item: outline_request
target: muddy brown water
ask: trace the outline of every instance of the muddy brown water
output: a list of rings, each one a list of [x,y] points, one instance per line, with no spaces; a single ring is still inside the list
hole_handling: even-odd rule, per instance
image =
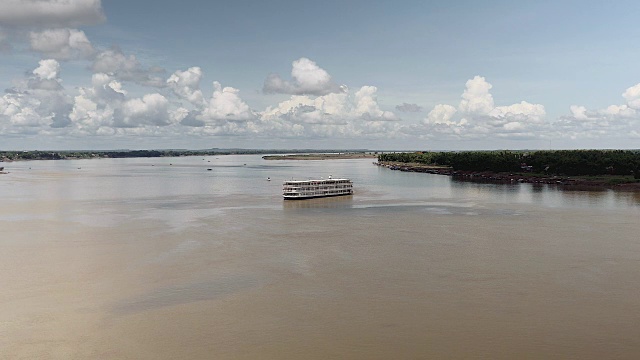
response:
[[[561,191],[551,187],[457,183],[444,176],[395,172],[373,166],[369,160],[295,161],[263,161],[258,155],[197,158],[12,162],[0,179],[0,358],[7,359],[415,359],[634,359],[640,357],[640,197],[635,193]],[[305,201],[283,201],[279,193],[282,179],[326,176],[353,178],[356,190],[353,196]]]

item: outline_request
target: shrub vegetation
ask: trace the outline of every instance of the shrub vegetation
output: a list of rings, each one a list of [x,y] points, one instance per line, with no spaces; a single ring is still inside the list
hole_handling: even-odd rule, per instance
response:
[[[640,151],[636,150],[559,150],[557,151],[475,151],[451,152],[384,153],[378,156],[378,162],[389,162],[414,163],[433,165],[449,166],[456,170],[465,171],[518,172],[528,172],[552,175],[578,176],[587,175],[629,175],[633,174],[636,179],[640,179]]]

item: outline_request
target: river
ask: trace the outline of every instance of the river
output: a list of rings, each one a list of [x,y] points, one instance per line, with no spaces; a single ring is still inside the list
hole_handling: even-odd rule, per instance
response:
[[[208,156],[202,157],[5,162],[5,174],[0,176],[0,358],[7,359],[339,359],[540,359],[634,359],[640,357],[640,193],[612,191],[564,191],[551,186],[464,183],[445,176],[394,171],[372,165],[372,160],[265,161],[259,156]],[[282,201],[282,180],[327,177],[351,177],[355,191],[354,196],[300,201]]]

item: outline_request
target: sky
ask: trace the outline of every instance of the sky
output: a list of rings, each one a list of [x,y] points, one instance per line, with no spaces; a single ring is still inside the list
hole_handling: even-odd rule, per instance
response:
[[[623,0],[614,2],[590,1],[381,1],[339,0],[312,1],[108,0],[0,0],[0,90],[0,150],[231,148],[274,149],[310,148],[326,149],[418,150],[640,148],[640,50],[639,2]]]

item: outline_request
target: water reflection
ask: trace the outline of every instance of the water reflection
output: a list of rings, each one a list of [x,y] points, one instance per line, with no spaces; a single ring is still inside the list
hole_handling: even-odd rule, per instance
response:
[[[577,186],[562,186],[543,184],[517,183],[497,183],[472,181],[465,179],[451,178],[451,186],[453,190],[454,197],[465,197],[480,201],[504,203],[535,203],[553,207],[599,207],[615,209],[624,206],[636,207],[640,205],[640,192],[634,191],[623,191],[604,188]]]
[[[535,195],[534,199],[540,203],[558,207],[564,206],[575,207],[600,207],[610,209],[618,209],[622,206],[627,206],[634,207],[640,205],[640,193],[636,192],[619,191],[610,189],[575,187],[558,187],[554,185],[535,185],[530,187]]]
[[[344,209],[353,207],[353,195],[347,195],[343,196],[320,198],[301,200],[283,200],[283,209],[302,209],[307,208],[314,209],[339,208]]]
[[[638,191],[634,191],[632,192],[621,192],[617,194],[616,195],[620,197],[630,205],[632,205],[636,204],[640,205],[640,192]]]

